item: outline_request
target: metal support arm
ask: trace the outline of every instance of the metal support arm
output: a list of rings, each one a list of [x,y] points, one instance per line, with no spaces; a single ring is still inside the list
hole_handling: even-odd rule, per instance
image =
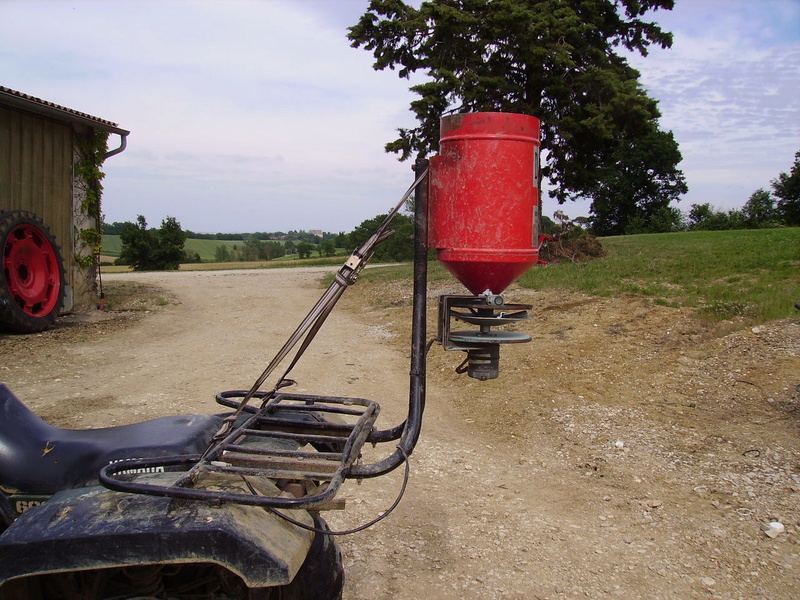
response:
[[[423,183],[415,188],[415,199],[414,274],[410,384],[407,420],[402,424],[390,430],[375,432],[368,437],[368,441],[389,441],[401,437],[396,452],[379,462],[368,465],[354,465],[350,470],[349,477],[362,478],[376,477],[389,472],[401,465],[413,451],[420,435],[426,396],[426,347],[427,327],[426,323],[427,279],[427,185]],[[414,167],[418,179],[427,172],[428,161],[420,161]]]

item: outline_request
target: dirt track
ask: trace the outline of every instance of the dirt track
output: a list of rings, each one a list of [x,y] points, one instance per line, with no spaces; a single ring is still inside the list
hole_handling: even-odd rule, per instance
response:
[[[688,312],[629,298],[603,299],[564,293],[510,290],[509,301],[534,303],[533,319],[519,329],[532,333],[534,343],[502,349],[500,379],[481,383],[452,372],[463,356],[434,347],[430,354],[428,404],[422,440],[411,460],[411,477],[406,497],[394,513],[372,529],[340,540],[345,553],[347,599],[648,598],[796,599],[800,585],[800,327],[797,319],[738,329],[735,324],[703,325]],[[320,294],[319,278],[325,269],[106,275],[110,312],[70,316],[40,336],[0,337],[0,379],[49,422],[75,428],[123,423],[181,411],[217,412],[212,396],[219,390],[248,387]],[[292,376],[306,392],[367,397],[381,401],[383,427],[401,421],[407,397],[410,291],[359,282],[348,294]],[[335,530],[358,526],[392,504],[403,473],[397,473],[347,488],[348,510],[326,516]],[[769,521],[779,521],[786,530],[773,539],[760,530]],[[115,310],[134,306],[151,312]]]

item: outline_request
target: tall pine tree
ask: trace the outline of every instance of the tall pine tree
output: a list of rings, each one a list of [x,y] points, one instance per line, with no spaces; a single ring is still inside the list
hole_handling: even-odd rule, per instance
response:
[[[648,96],[639,82],[639,74],[618,51],[621,47],[647,55],[649,45],[671,47],[672,35],[642,18],[651,10],[673,8],[674,0],[426,0],[417,9],[400,0],[372,0],[366,12],[349,31],[350,44],[373,52],[375,70],[396,69],[402,78],[423,71],[428,80],[410,87],[419,97],[410,104],[419,126],[409,129],[398,129],[399,137],[386,145],[387,151],[398,153],[401,160],[435,153],[438,145],[440,116],[449,112],[502,111],[534,115],[542,121],[542,146],[545,163],[541,171],[555,187],[549,194],[561,203],[576,198],[591,198],[593,222],[600,234],[622,233],[630,219],[646,220],[687,190],[682,172],[676,167],[682,158],[672,134],[659,130],[657,102]]]

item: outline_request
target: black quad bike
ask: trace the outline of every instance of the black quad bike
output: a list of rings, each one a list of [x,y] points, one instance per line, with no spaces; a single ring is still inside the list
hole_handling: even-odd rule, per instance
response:
[[[344,577],[338,547],[327,534],[324,520],[308,506],[342,466],[349,434],[342,426],[330,427],[324,413],[344,407],[347,402],[278,394],[266,402],[273,410],[246,410],[217,415],[194,415],[166,417],[126,426],[88,430],[65,430],[49,426],[27,409],[5,385],[0,384],[0,504],[5,530],[0,537],[0,599],[216,598],[221,599],[340,598]],[[219,461],[202,458],[211,444]],[[222,394],[219,399],[227,405],[239,393]],[[281,506],[288,520],[266,511]],[[307,472],[299,472],[291,463],[309,465]],[[138,492],[141,487],[144,494],[117,492],[109,488]],[[190,486],[195,477],[202,488]],[[186,500],[180,491],[191,492]]]
[[[414,376],[412,410],[405,424],[381,432],[374,426],[380,406],[370,400],[285,393],[294,382],[287,377],[345,289],[354,282],[377,244],[391,234],[388,223],[419,183],[421,176],[377,232],[340,268],[333,283],[249,389],[218,393],[221,414],[172,416],[119,427],[84,430],[58,429],[37,418],[4,384],[0,384],[0,600],[104,600],[128,598],[192,599],[337,599],[343,591],[342,555],[319,511],[338,505],[334,498],[346,478],[376,477],[405,463],[419,434],[424,388],[424,370]],[[366,466],[360,459],[361,449],[365,442],[394,442],[398,448],[387,458]],[[279,377],[270,376],[284,359],[291,364]],[[261,389],[268,381],[277,380],[268,390]]]
[[[426,355],[433,341],[468,354],[461,370],[481,380],[496,377],[498,343],[529,341],[525,334],[491,329],[527,318],[527,305],[505,305],[502,296],[441,296],[437,337],[426,341],[427,231],[427,163],[417,167],[416,180],[371,238],[359,247],[338,271],[333,282],[250,388],[219,393],[216,401],[226,409],[219,414],[166,417],[127,426],[80,431],[52,428],[28,410],[3,384],[0,389],[0,600],[212,599],[227,600],[303,599],[326,600],[342,597],[343,563],[333,535],[362,530],[388,515],[401,498],[409,473],[408,459],[418,441],[425,401]],[[392,233],[389,222],[415,191],[415,250],[410,379],[407,417],[403,423],[384,430],[376,426],[380,405],[365,399],[287,393],[293,381],[287,377],[347,287],[353,284],[377,245]],[[342,505],[336,495],[345,480],[377,477],[403,466],[403,483],[395,504],[373,521],[346,532],[330,532],[319,512]],[[451,318],[479,327],[480,331],[450,331]],[[274,371],[285,359],[290,365],[282,371]],[[379,448],[361,453],[365,443]],[[394,448],[381,453],[382,443]]]

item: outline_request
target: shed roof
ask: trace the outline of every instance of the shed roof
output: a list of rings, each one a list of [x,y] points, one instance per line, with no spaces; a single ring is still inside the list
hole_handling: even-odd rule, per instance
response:
[[[130,132],[119,127],[116,123],[72,109],[22,93],[6,87],[0,86],[0,106],[3,105],[18,108],[67,122],[77,123],[123,136],[127,136]]]

